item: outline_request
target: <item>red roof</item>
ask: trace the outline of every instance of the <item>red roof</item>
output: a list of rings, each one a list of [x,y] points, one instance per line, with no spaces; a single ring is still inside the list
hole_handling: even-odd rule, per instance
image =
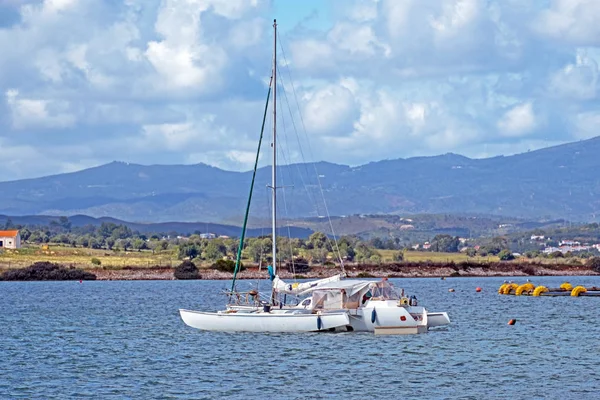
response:
[[[0,230],[0,237],[15,237],[18,235],[19,231],[20,230]]]

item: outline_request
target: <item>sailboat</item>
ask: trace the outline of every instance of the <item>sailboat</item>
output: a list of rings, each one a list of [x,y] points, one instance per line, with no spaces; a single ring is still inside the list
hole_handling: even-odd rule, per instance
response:
[[[180,315],[185,324],[191,327],[208,331],[241,332],[284,332],[295,333],[324,331],[329,332],[373,332],[377,334],[402,334],[425,333],[430,328],[449,324],[450,320],[446,312],[428,312],[423,306],[419,306],[415,296],[406,296],[403,290],[399,293],[386,278],[379,281],[346,279],[342,261],[342,273],[322,279],[299,283],[285,283],[277,274],[277,239],[276,235],[277,213],[277,152],[276,148],[277,128],[277,24],[274,19],[274,47],[272,72],[250,191],[231,288],[227,293],[230,300],[223,311],[210,312],[179,309]],[[272,288],[267,299],[262,299],[257,289],[244,292],[236,290],[235,283],[239,267],[263,134],[271,90],[273,127],[271,146],[273,150],[271,186],[272,206],[272,264],[268,268]],[[288,297],[297,300],[289,304]]]

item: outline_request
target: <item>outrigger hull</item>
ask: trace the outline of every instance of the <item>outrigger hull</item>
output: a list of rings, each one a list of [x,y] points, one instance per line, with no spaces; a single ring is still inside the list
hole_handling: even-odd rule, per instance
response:
[[[185,324],[194,328],[209,331],[238,332],[278,332],[297,333],[332,330],[345,327],[350,325],[350,318],[347,312],[316,314],[268,313],[230,313],[222,312],[212,313],[180,309],[180,315]]]
[[[448,315],[447,312],[427,312],[427,314],[428,328],[448,325],[450,324],[450,320]]]

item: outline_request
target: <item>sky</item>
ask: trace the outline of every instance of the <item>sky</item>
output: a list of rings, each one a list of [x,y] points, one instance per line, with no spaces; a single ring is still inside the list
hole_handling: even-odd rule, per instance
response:
[[[600,0],[91,0],[0,0],[0,142],[1,180],[13,180],[79,170],[115,160],[143,164],[184,164],[205,163],[233,171],[252,168],[271,68],[273,18],[278,18],[280,44],[279,75],[284,78],[279,90],[282,144],[300,143],[305,150],[288,150],[282,162],[325,161],[356,166],[377,160],[456,153],[476,158],[512,154],[596,136],[600,120],[598,97],[598,63],[600,59]]]

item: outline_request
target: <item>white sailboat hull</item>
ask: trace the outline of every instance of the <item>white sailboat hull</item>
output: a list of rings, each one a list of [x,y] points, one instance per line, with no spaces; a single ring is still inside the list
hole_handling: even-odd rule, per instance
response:
[[[450,324],[450,319],[447,312],[431,312],[424,310],[427,314],[427,329]],[[358,311],[350,312],[350,325],[354,331],[365,332],[363,331],[374,332],[375,328],[370,326],[365,322],[355,321],[356,317],[359,313]],[[240,312],[255,312],[261,308],[257,306],[231,306],[230,309]],[[368,316],[373,312],[373,307],[367,309],[363,309],[360,311],[360,321],[365,315]],[[286,308],[289,310],[294,310],[294,308]]]
[[[450,320],[445,312],[430,313],[423,307],[418,306],[404,307],[397,306],[395,301],[371,301],[364,307],[351,310],[335,310],[318,313],[292,309],[274,310],[268,313],[248,309],[244,311],[211,313],[181,309],[180,314],[183,321],[190,327],[208,331],[239,332],[285,332],[294,333],[325,331],[339,331],[372,332],[378,335],[383,334],[413,334],[427,332],[428,328],[450,324]]]
[[[185,324],[191,327],[208,331],[239,332],[282,332],[295,333],[310,332],[340,328],[350,325],[350,319],[347,312],[316,314],[310,314],[302,313],[298,314],[288,313],[212,313],[180,309],[180,315]]]

